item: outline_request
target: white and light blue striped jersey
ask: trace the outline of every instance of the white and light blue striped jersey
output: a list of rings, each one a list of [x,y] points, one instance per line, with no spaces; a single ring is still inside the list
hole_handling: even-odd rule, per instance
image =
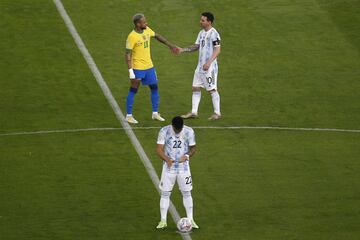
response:
[[[213,53],[214,49],[214,47],[216,47],[220,46],[220,41],[221,39],[219,34],[216,29],[212,27],[212,28],[207,31],[204,30],[204,29],[200,31],[196,40],[195,44],[199,44],[199,55],[197,68],[196,70],[200,72],[204,72],[202,68],[205,63],[209,60]],[[216,59],[212,62],[212,66],[217,73],[218,68],[217,61]]]
[[[175,133],[171,124],[162,128],[159,133],[157,141],[157,144],[160,144],[164,145],[164,150],[166,155],[170,158],[175,161],[175,162],[169,170],[171,172],[187,171],[189,167],[188,160],[183,163],[177,163],[180,161],[180,157],[188,153],[189,151],[189,146],[196,146],[195,138],[195,134],[193,129],[185,125],[180,133]],[[163,164],[166,164],[165,160]]]

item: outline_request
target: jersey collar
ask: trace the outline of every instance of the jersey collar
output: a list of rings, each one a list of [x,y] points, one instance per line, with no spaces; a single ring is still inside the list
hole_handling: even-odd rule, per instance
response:
[[[176,138],[180,137],[183,131],[184,131],[184,126],[183,129],[180,131],[182,132],[177,133],[175,132],[172,126],[173,125],[169,125],[171,126],[171,130],[174,135]]]
[[[214,28],[212,27],[207,31],[204,29],[203,28],[204,32],[208,33],[209,32]]]

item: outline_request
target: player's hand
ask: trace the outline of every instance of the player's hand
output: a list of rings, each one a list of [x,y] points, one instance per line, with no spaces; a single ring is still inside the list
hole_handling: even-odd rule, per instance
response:
[[[206,71],[209,69],[211,64],[207,63],[206,62],[203,66],[203,70]]]
[[[180,54],[184,52],[184,49],[180,47],[177,47],[178,51],[178,54]]]
[[[132,68],[130,69],[129,70],[129,78],[131,79],[135,79],[135,77],[136,79],[135,74]]]
[[[167,166],[170,168],[172,165],[174,161],[171,159],[167,160],[166,159]]]
[[[173,46],[175,47],[170,47],[170,49],[172,53],[178,55],[176,54],[180,54],[180,50],[181,48],[177,46]]]
[[[189,160],[189,159],[188,155],[184,155],[180,157],[180,161],[179,162],[181,163]]]

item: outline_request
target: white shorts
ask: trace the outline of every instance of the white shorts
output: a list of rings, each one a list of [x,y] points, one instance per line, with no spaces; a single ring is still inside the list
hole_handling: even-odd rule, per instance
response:
[[[198,71],[200,70],[196,69],[194,75],[193,82],[192,86],[196,87],[200,87],[204,88],[208,91],[215,90],[217,90],[217,77],[218,73],[216,69],[213,67],[213,63],[208,70],[209,71]]]
[[[172,191],[176,181],[178,183],[180,191],[191,191],[192,189],[192,179],[191,175],[190,168],[186,171],[180,171],[179,173],[175,173],[168,171],[168,167],[165,163],[163,166],[160,183],[159,182],[159,187],[161,191]]]

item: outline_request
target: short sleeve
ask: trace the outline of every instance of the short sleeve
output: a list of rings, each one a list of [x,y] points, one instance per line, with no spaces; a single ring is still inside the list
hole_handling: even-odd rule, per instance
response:
[[[214,47],[220,46],[221,40],[219,33],[216,31],[214,31],[211,36],[211,41]]]
[[[132,50],[134,48],[135,42],[133,38],[129,35],[126,41],[126,49],[128,49]]]
[[[200,45],[200,34],[201,36],[200,32],[201,33],[200,31],[195,42],[195,44]]]
[[[155,35],[155,33],[151,28],[147,27],[147,29],[150,35],[150,37],[154,37]]]
[[[162,129],[161,129],[158,136],[157,143],[158,144],[164,145],[165,143],[165,135],[166,135],[164,130]]]
[[[189,146],[195,146],[196,144],[195,138],[195,134],[193,130],[191,130],[189,136]]]

